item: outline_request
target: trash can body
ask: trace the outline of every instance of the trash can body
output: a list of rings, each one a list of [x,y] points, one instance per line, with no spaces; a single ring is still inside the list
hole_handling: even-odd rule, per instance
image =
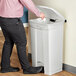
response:
[[[56,25],[56,22],[54,26],[53,24],[53,27],[49,27],[49,31],[44,31],[43,34],[43,44],[44,48],[43,46],[44,56],[44,64],[45,74],[51,75],[58,72],[62,71],[63,56],[63,22],[58,23]]]
[[[51,75],[58,72],[62,71],[63,55],[63,34],[64,22],[64,18],[60,15],[62,14],[60,14],[56,11],[55,10],[50,8],[50,9],[47,7],[41,6],[39,7],[46,15],[46,20],[42,21],[44,20],[40,20],[40,18],[29,20],[30,24],[31,36],[31,44],[32,60],[32,66],[44,66],[44,73],[50,75]],[[48,10],[50,14],[48,15],[52,14],[51,17],[47,15],[47,14]],[[50,21],[50,19],[53,19],[57,21]],[[47,11],[47,12],[45,11],[46,9]]]

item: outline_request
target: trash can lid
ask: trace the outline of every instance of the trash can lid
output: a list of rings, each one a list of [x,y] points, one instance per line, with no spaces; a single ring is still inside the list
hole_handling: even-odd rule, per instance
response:
[[[52,22],[48,20],[44,19],[43,21],[41,18],[36,18],[38,19],[33,19],[29,20],[29,21],[31,28],[42,30],[49,30],[49,28],[57,27],[58,26],[64,24],[64,21],[62,20],[56,20],[56,22]]]
[[[37,6],[40,11],[44,13],[46,18],[52,19],[56,19],[59,20],[57,19],[64,20],[65,20],[63,16],[58,12],[52,8],[44,6]]]
[[[43,29],[48,29],[48,27],[53,27],[54,26],[55,28],[56,25],[63,24],[65,20],[64,18],[60,13],[53,9],[45,6],[37,6],[39,10],[45,14],[45,19],[43,20],[40,18],[33,19],[29,20],[30,25],[32,28]]]

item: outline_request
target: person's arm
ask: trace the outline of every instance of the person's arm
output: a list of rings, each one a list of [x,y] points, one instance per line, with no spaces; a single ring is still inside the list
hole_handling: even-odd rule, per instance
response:
[[[20,0],[21,3],[29,10],[33,13],[38,17],[40,17],[41,12],[40,12],[38,8],[36,8],[35,4],[31,1],[33,0]]]

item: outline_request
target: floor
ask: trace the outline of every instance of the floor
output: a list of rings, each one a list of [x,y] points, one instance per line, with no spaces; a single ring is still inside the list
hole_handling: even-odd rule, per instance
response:
[[[15,72],[5,73],[0,73],[0,76],[49,76],[47,75],[42,74],[44,73],[34,74],[23,74],[21,69],[19,72]],[[13,52],[11,58],[11,64],[12,66],[21,68],[18,58],[16,48],[15,44],[13,50]],[[0,64],[1,62],[1,58],[2,50],[4,39],[4,37],[2,31],[0,31]],[[76,75],[65,71],[63,71],[56,74],[50,76],[76,76]],[[27,28],[25,28],[26,30],[26,36],[28,33],[27,32]],[[29,45],[25,46],[28,47],[28,46]],[[28,49],[27,50],[28,52]]]

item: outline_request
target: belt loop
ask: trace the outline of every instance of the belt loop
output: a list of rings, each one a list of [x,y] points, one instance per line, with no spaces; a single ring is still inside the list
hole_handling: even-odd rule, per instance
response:
[[[20,18],[18,18],[18,21],[20,21]]]
[[[18,20],[17,24],[19,24],[20,20],[20,18],[17,18]]]

